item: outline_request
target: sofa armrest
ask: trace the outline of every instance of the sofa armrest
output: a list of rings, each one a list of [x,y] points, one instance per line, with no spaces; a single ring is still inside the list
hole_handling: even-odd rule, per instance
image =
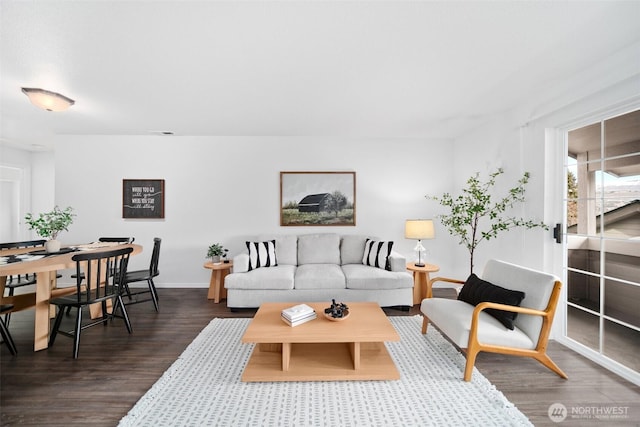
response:
[[[245,253],[241,253],[233,257],[233,272],[236,273],[243,273],[248,271],[249,267],[249,255]]]
[[[407,272],[406,258],[401,254],[397,252],[393,251],[392,252],[389,257],[389,261],[391,269],[391,271],[398,272]]]

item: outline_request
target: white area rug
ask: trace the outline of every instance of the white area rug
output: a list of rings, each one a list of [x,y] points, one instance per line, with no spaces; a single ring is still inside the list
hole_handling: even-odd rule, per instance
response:
[[[401,337],[401,341],[386,344],[401,374],[401,381],[392,381],[241,383],[240,377],[253,348],[253,344],[242,344],[239,339],[251,319],[214,319],[121,421],[120,426],[361,426],[532,426],[527,418],[475,369],[472,381],[467,383],[461,379],[466,359],[431,326],[426,336],[421,334],[421,316],[399,317],[389,318]]]

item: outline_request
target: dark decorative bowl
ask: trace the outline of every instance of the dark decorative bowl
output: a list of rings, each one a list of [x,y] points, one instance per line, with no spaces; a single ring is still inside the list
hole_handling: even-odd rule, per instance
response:
[[[332,300],[332,305],[324,310],[324,314],[326,318],[332,321],[341,321],[345,319],[350,315],[349,310],[347,305],[343,303],[336,303],[335,299]]]
[[[350,314],[348,309],[344,311],[342,317],[335,317],[330,313],[324,313],[325,316],[328,320],[333,321],[342,321],[348,318]]]

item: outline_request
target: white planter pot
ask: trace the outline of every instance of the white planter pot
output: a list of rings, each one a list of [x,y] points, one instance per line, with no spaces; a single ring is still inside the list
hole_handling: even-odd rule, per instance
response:
[[[46,252],[51,253],[59,252],[61,247],[61,242],[56,240],[49,240],[45,242],[45,248]]]

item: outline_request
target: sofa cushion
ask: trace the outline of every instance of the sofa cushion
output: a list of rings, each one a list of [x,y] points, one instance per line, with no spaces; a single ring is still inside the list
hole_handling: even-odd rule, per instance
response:
[[[256,242],[251,242],[247,241],[246,244],[249,255],[249,265],[248,270],[251,271],[251,270],[263,267],[273,267],[278,265],[277,262],[275,250],[275,239],[270,241]]]
[[[258,236],[258,241],[264,241],[275,240],[276,249],[275,249],[278,265],[297,265],[297,235],[272,235],[267,234]]]
[[[336,234],[328,233],[326,234],[318,234],[300,235],[298,238],[298,265],[309,264],[340,264],[340,237]]]
[[[377,290],[384,289],[389,289],[412,288],[414,284],[411,274],[405,271],[401,272],[396,272],[388,271],[373,267],[367,266],[360,264],[351,264],[341,266],[346,279],[346,287],[349,289],[373,289]]]
[[[262,290],[269,289],[288,290],[294,288],[294,281],[296,266],[283,265],[266,268],[259,268],[243,273],[233,273],[226,276],[224,283],[226,289],[243,289]]]
[[[345,277],[339,265],[335,264],[307,264],[297,267],[295,275],[295,289],[345,289]]]
[[[366,239],[363,257],[362,260],[362,264],[388,270],[391,270],[390,264],[388,259],[392,251],[393,241],[379,241],[368,239]]]
[[[340,247],[341,265],[352,264],[362,264],[362,260],[363,258],[365,245],[367,238],[366,236],[356,235],[345,235],[341,237]]]
[[[478,278],[475,274],[471,274],[465,283],[458,296],[458,300],[464,301],[474,306],[482,302],[492,302],[515,306],[520,306],[521,303],[525,296],[524,292],[506,289]],[[506,327],[512,331],[514,328],[514,321],[517,316],[517,313],[502,310],[492,309],[486,309],[485,312],[491,315],[501,322]]]

